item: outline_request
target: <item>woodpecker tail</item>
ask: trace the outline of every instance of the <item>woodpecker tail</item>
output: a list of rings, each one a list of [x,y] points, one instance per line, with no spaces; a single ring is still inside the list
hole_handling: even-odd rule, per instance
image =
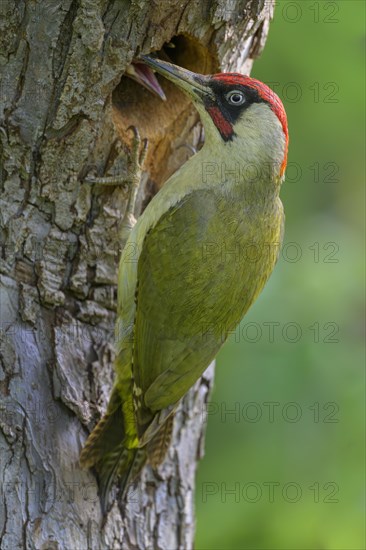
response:
[[[140,442],[141,447],[131,448],[125,447],[125,429],[121,397],[118,390],[114,387],[106,412],[89,436],[82,451],[79,460],[82,468],[95,468],[99,480],[100,497],[103,513],[107,512],[109,494],[114,482],[118,479],[118,484],[121,490],[122,498],[126,495],[129,485],[135,480],[148,459],[153,468],[157,468],[163,461],[171,441],[175,408],[171,408],[161,412],[153,418]]]
[[[137,449],[129,449],[124,446],[124,441],[125,433],[121,399],[116,387],[112,392],[110,400],[106,414],[103,416],[89,436],[83,449],[80,456],[80,465],[84,468],[90,468],[94,467],[97,473],[99,484],[101,505],[104,513],[106,512],[108,505],[108,498],[112,486],[117,477],[121,480],[119,484],[124,495],[130,482],[136,477],[142,468],[146,460],[146,452],[142,453]]]
[[[148,457],[149,462],[153,468],[157,468],[163,461],[165,457],[167,451],[170,445],[173,431],[174,412],[167,417],[164,423],[154,436],[146,445],[146,450]]]

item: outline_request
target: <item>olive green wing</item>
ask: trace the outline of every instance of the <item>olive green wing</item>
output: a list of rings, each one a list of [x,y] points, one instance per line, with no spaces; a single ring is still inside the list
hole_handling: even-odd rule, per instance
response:
[[[227,333],[235,327],[254,298],[252,269],[243,269],[243,262],[238,251],[245,239],[252,240],[251,228],[247,223],[238,201],[230,200],[218,191],[201,191],[189,194],[162,216],[158,222],[146,235],[140,255],[138,264],[134,342],[133,375],[135,386],[136,408],[143,406],[153,411],[161,410],[178,401],[205,370],[225,340]],[[140,418],[140,428],[144,422]]]

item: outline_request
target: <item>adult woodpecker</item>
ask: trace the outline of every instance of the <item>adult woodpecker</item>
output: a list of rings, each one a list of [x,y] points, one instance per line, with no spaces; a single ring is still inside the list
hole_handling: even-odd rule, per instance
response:
[[[155,467],[163,460],[171,435],[174,412],[180,400],[214,358],[229,334],[239,323],[264,286],[275,265],[283,235],[284,215],[279,193],[286,165],[288,144],[288,131],[285,110],[278,96],[262,82],[241,74],[227,73],[203,76],[149,56],[141,56],[144,63],[173,82],[190,97],[198,111],[205,129],[205,143],[202,149],[172,175],[148,206],[131,231],[120,261],[118,287],[118,302],[116,378],[107,411],[87,440],[80,459],[83,466],[96,468],[99,477],[102,501],[104,505],[113,480],[119,475],[125,488],[136,475],[146,459]]]

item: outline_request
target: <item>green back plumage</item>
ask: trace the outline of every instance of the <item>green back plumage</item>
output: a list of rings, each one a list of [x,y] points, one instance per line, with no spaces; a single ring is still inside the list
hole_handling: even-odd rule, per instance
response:
[[[136,475],[144,462],[136,459],[137,454],[145,453],[155,467],[162,459],[169,444],[172,431],[172,420],[177,403],[208,366],[224,342],[228,333],[236,327],[265,284],[276,262],[283,231],[283,211],[276,182],[257,182],[256,189],[236,183],[206,185],[198,175],[200,152],[171,178],[149,205],[134,227],[122,255],[119,272],[116,375],[113,397],[124,419],[122,444],[126,452],[120,452],[121,442],[112,441],[106,431],[100,430],[84,454],[84,464],[96,466],[105,498],[114,477],[119,473],[126,484]]]
[[[265,219],[258,216],[256,209],[244,213],[239,188],[228,197],[220,189],[193,191],[166,212],[152,230],[147,233],[138,262],[133,362],[133,377],[143,405],[155,412],[171,405],[181,398],[204,371],[224,342],[229,331],[234,329],[265,283],[273,268],[277,254],[270,255],[263,245],[264,237],[267,242],[281,239],[277,208],[270,208]],[[254,247],[260,251],[257,261],[250,261],[250,250]]]

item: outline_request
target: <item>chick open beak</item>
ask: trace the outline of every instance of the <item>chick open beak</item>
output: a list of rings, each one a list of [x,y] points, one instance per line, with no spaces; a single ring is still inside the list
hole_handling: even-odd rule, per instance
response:
[[[133,61],[133,63],[127,67],[125,74],[143,86],[151,92],[159,97],[164,101],[166,101],[166,97],[152,69],[143,62],[139,61]]]

